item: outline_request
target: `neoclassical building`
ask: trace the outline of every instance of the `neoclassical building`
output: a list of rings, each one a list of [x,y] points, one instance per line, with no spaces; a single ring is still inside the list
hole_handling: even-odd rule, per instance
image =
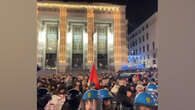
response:
[[[37,29],[38,33],[37,54],[37,61],[38,65],[45,69],[54,69],[58,72],[63,73],[67,71],[78,70],[89,70],[94,62],[98,70],[102,70],[117,71],[121,69],[122,65],[127,65],[128,63],[127,33],[127,21],[125,17],[125,6],[109,4],[101,3],[84,3],[58,2],[37,2]]]

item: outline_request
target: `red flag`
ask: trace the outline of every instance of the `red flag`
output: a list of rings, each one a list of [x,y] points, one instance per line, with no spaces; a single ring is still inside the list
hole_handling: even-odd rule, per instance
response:
[[[96,87],[96,89],[100,89],[100,87],[98,77],[96,70],[95,64],[93,64],[90,75],[89,80],[89,84],[92,83],[94,83]]]
[[[137,80],[140,80],[139,75],[139,71],[137,74]]]

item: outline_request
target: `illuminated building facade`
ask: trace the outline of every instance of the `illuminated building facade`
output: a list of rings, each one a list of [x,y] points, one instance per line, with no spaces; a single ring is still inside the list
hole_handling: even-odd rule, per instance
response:
[[[63,73],[68,71],[77,70],[89,70],[94,62],[98,70],[117,71],[121,69],[122,65],[126,65],[128,62],[127,34],[127,21],[125,17],[125,6],[109,4],[97,3],[86,4],[63,2],[37,2],[37,14],[38,48],[37,59],[38,65],[45,69],[54,69],[58,71],[56,72]]]
[[[129,63],[132,67],[133,66],[140,64],[143,64],[145,68],[156,67],[157,67],[158,49],[157,32],[156,34],[157,30],[158,15],[159,14],[155,13],[150,17],[143,23],[137,28],[132,32],[129,34],[128,39],[128,47]]]

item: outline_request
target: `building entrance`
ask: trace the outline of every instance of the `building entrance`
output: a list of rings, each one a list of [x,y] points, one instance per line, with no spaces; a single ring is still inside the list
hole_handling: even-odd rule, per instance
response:
[[[58,34],[58,25],[56,24],[49,24],[47,25],[47,29],[46,44],[46,53],[45,64],[45,68],[48,69],[56,69],[57,57],[57,50]]]
[[[82,69],[83,65],[83,26],[81,25],[73,25],[73,32],[72,36],[73,34],[72,47],[72,68],[81,69]]]
[[[108,61],[107,48],[107,26],[102,25],[98,25],[100,26],[97,26],[97,63],[98,69],[106,69],[107,67],[108,62],[107,59]]]

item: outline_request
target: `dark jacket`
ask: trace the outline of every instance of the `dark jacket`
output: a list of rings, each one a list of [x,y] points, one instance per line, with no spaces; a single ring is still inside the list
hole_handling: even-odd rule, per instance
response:
[[[133,104],[132,104],[130,99],[126,96],[127,88],[123,86],[122,85],[119,89],[116,99],[119,106],[120,104],[124,107],[122,108],[130,108],[128,110],[134,109],[133,108]]]

